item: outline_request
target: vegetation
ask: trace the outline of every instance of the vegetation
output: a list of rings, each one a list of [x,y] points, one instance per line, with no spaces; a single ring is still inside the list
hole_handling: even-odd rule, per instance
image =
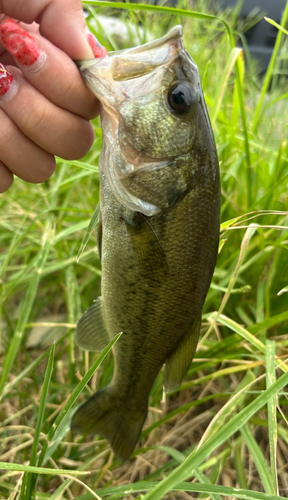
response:
[[[241,50],[236,47],[238,23],[236,12],[203,11],[203,2],[181,2],[178,9],[105,2],[84,1],[90,27],[109,50],[131,46],[162,35],[175,24],[183,23],[186,48],[198,64],[218,149],[222,183],[221,246],[213,282],[206,301],[198,350],[184,383],[173,395],[162,395],[162,372],[158,376],[151,394],[149,415],[138,446],[131,461],[121,464],[115,459],[107,441],[98,436],[88,439],[73,436],[69,427],[74,408],[98,388],[107,384],[113,372],[111,345],[101,354],[83,352],[74,345],[73,333],[76,322],[100,292],[101,268],[96,246],[96,232],[87,229],[99,199],[98,157],[101,151],[101,129],[99,119],[95,120],[95,144],[83,161],[65,162],[59,159],[57,171],[51,180],[42,185],[30,185],[17,179],[10,191],[0,196],[0,334],[1,338],[0,405],[0,497],[4,499],[111,499],[209,498],[213,500],[241,498],[247,500],[285,498],[288,491],[288,409],[286,386],[288,382],[287,348],[288,344],[288,199],[287,86],[287,36],[280,29],[271,62],[265,75],[259,76],[257,65],[246,52],[246,65]],[[98,13],[121,17],[127,28],[127,39],[108,34]],[[284,27],[288,14],[288,3],[281,22]],[[79,261],[77,257],[85,233],[86,237]],[[252,15],[246,27],[256,22]]]

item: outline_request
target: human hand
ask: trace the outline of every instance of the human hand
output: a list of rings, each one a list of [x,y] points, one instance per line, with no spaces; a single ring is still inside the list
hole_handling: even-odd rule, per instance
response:
[[[13,184],[13,173],[26,181],[34,183],[43,182],[51,176],[55,169],[55,155],[68,159],[79,159],[89,151],[94,139],[94,130],[89,120],[98,115],[98,103],[85,85],[73,60],[89,59],[105,55],[107,51],[98,44],[96,38],[87,31],[80,0],[2,0],[0,10],[2,18],[0,26],[0,193],[5,191]],[[19,24],[5,16],[20,20]]]

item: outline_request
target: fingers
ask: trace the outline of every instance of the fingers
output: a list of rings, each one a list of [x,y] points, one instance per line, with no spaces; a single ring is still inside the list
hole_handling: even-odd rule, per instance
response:
[[[4,163],[0,161],[0,193],[2,193],[9,189],[13,182],[13,176],[12,172],[8,169]]]
[[[90,59],[94,58],[94,53],[90,46],[87,38],[86,25],[83,13],[81,0],[36,0],[27,0],[23,1],[15,0],[2,0],[0,3],[0,13],[4,13],[8,16],[30,24],[34,21],[40,24],[40,33],[51,42],[69,55],[73,60]]]
[[[14,58],[25,77],[35,88],[51,101],[58,106],[89,119],[95,118],[98,114],[98,102],[83,82],[78,69],[69,56],[44,38],[36,34],[31,35],[12,19],[4,18],[0,24],[0,42]]]
[[[0,50],[1,62],[8,65],[9,71],[0,63],[0,192],[6,191],[13,181],[13,173],[29,182],[43,182],[54,172],[55,166],[54,154],[66,159],[75,159],[83,157],[91,147],[94,137],[94,130],[88,120],[98,115],[98,104],[83,82],[76,66],[71,59],[78,60],[105,56],[107,52],[87,30],[83,14],[81,0],[24,0],[0,0]],[[21,21],[19,24],[6,16],[10,16]]]
[[[6,77],[3,76],[0,80],[0,86],[2,84],[2,97],[0,101],[0,105],[5,112],[17,126],[23,134],[41,148],[47,152],[61,157],[65,159],[75,159],[82,158],[88,151],[93,144],[94,136],[94,129],[90,122],[64,109],[58,107],[47,99],[39,92],[27,82],[19,70],[13,66],[6,69]],[[15,143],[19,149],[19,144]],[[1,159],[3,159],[1,149]]]
[[[5,113],[3,110],[0,110],[0,149],[1,153],[0,172],[0,192],[4,192],[9,188],[13,181],[13,173],[24,180],[35,183],[43,182],[49,178],[53,173],[55,169],[55,160],[53,156],[40,148],[25,136]]]

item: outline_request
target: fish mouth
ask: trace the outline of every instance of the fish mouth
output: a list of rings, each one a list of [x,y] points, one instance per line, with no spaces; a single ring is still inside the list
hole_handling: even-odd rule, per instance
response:
[[[169,64],[178,56],[180,52],[186,52],[184,46],[182,35],[182,26],[178,25],[172,29],[163,37],[140,46],[132,48],[108,53],[108,57],[76,62],[80,70],[81,75],[87,85],[97,98],[101,101],[102,105],[108,109],[110,113],[115,115],[115,111],[125,99],[133,98],[138,91],[137,86],[139,82],[141,92],[144,77],[149,78],[149,85],[146,91],[153,92],[158,86],[159,82],[159,78],[154,77],[150,78],[151,73],[160,71],[164,74]]]
[[[142,45],[123,50],[113,51],[108,52],[104,59],[112,57],[116,55],[121,55],[125,53],[125,57],[133,55],[140,54],[147,51],[152,51],[172,41],[177,45],[178,38],[183,49],[183,43],[182,39],[183,33],[183,29],[181,25],[175,25],[166,35],[159,39],[154,40]],[[74,61],[81,73],[82,73],[95,65],[95,62],[99,60],[103,60],[104,58],[96,58],[98,59],[84,60],[80,60]],[[159,66],[159,54],[157,57]]]

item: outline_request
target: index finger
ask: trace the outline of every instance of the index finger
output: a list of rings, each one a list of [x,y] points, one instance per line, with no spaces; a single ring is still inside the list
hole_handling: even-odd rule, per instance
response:
[[[35,21],[40,25],[40,33],[46,38],[69,55],[73,60],[90,59],[94,59],[94,54],[92,49],[89,44],[86,29],[86,25],[81,0],[36,0],[6,0],[0,0],[0,13],[4,13],[8,16],[30,24]]]

